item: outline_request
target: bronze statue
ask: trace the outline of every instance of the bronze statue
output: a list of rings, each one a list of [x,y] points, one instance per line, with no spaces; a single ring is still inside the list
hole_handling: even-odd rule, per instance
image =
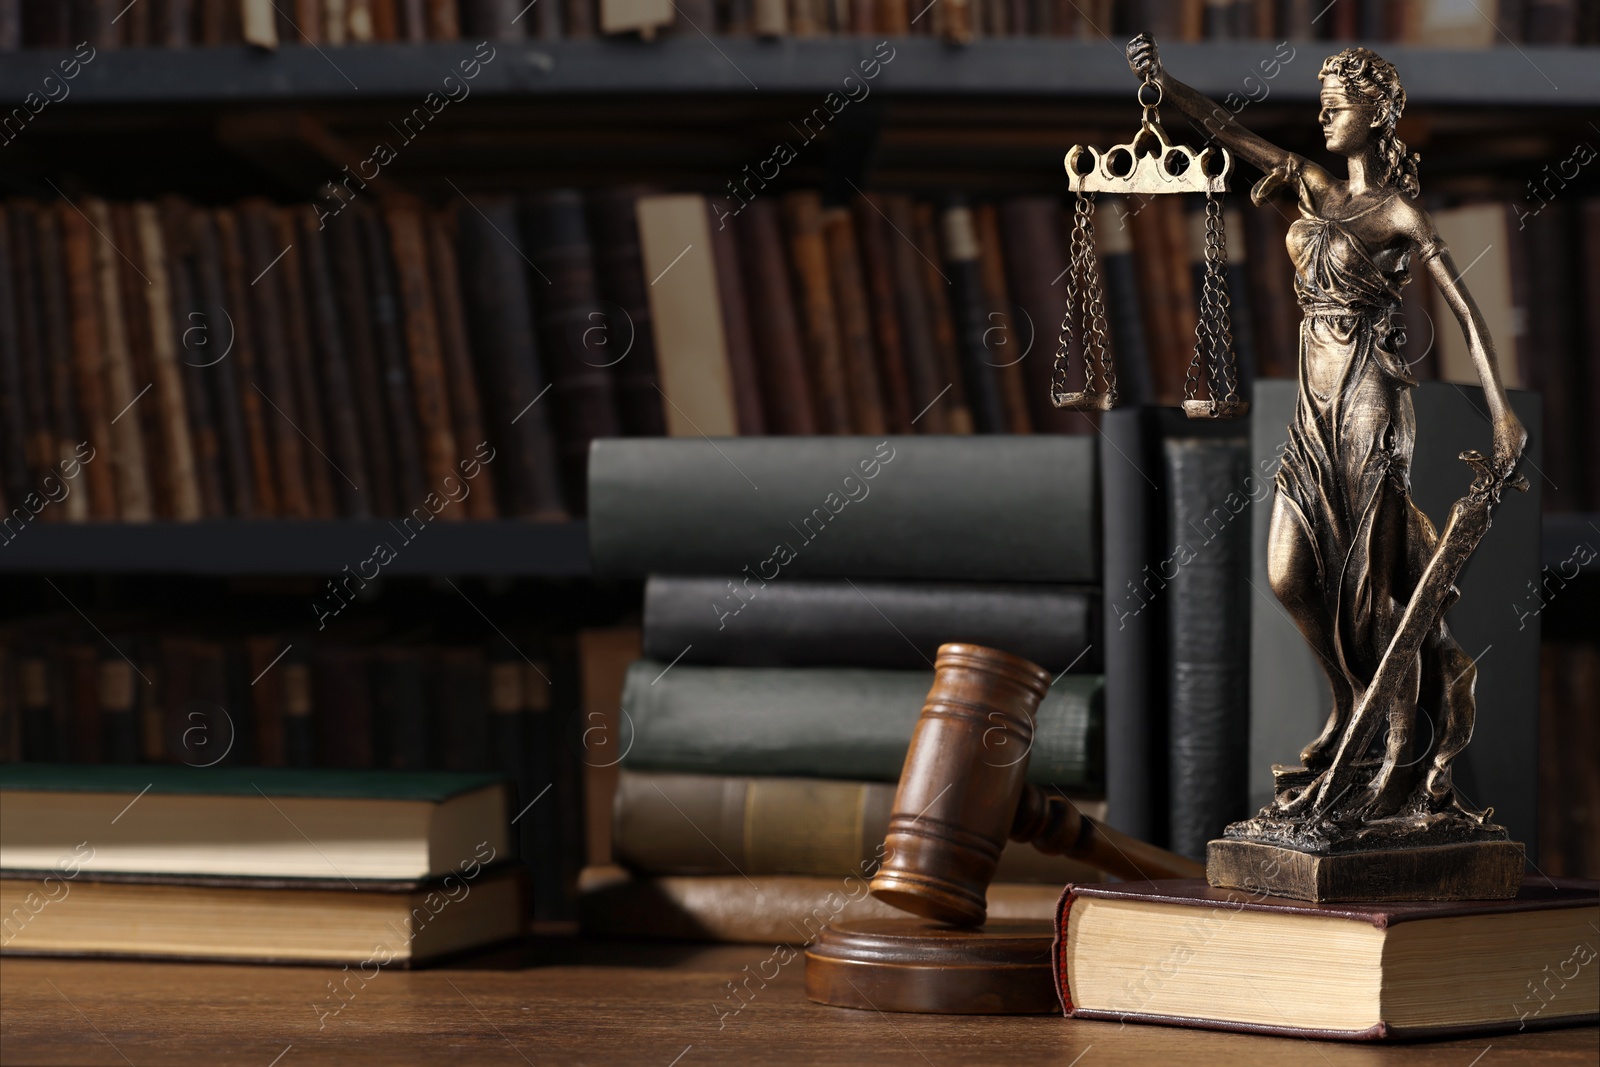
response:
[[[1395,134],[1407,98],[1394,66],[1366,48],[1350,47],[1323,62],[1319,118],[1327,148],[1347,161],[1345,178],[1250,132],[1223,108],[1164,72],[1154,41],[1141,34],[1126,49],[1131,68],[1218,142],[1265,173],[1250,194],[1258,206],[1280,189],[1294,196],[1299,212],[1287,239],[1302,314],[1296,409],[1277,482],[1267,563],[1272,589],[1321,660],[1333,692],[1333,710],[1322,732],[1301,753],[1305,769],[1279,769],[1277,796],[1255,818],[1232,825],[1210,855],[1212,881],[1327,899],[1332,891],[1295,885],[1247,868],[1264,854],[1220,846],[1251,842],[1311,857],[1455,845],[1435,858],[1447,866],[1473,863],[1470,846],[1492,844],[1501,888],[1462,882],[1460,870],[1417,878],[1411,887],[1384,887],[1405,864],[1355,875],[1358,896],[1500,895],[1513,865],[1520,881],[1520,848],[1454,789],[1451,766],[1472,735],[1476,668],[1442,620],[1457,595],[1453,581],[1488,525],[1489,512],[1505,485],[1526,487],[1514,474],[1528,437],[1507,403],[1492,338],[1430,216],[1418,204],[1418,159]],[[1441,536],[1410,496],[1409,471],[1415,431],[1410,374],[1392,318],[1413,264],[1428,271],[1466,336],[1493,422],[1492,457],[1463,454],[1479,473]],[[1419,705],[1438,723],[1430,752],[1413,753]],[[1368,759],[1368,749],[1385,721],[1389,730],[1380,759]]]

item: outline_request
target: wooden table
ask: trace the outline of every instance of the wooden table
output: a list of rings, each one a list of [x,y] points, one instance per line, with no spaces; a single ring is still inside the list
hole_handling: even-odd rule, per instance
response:
[[[802,957],[788,964],[735,1015],[728,982],[757,971],[773,952],[758,946],[713,946],[538,939],[522,947],[427,971],[383,971],[363,984],[355,972],[283,967],[5,958],[0,964],[0,1064],[130,1065],[193,1064],[274,1067],[348,1063],[497,1065],[606,1064],[693,1067],[709,1064],[912,1064],[938,1067],[997,1064],[1107,1066],[1117,1064],[1248,1067],[1253,1064],[1366,1065],[1396,1063],[1450,1067],[1498,1067],[1505,1064],[1596,1064],[1600,1035],[1594,1027],[1398,1046],[1361,1045],[1035,1017],[943,1017],[882,1014],[813,1005],[802,994]],[[329,980],[348,981],[342,1010],[329,992]]]

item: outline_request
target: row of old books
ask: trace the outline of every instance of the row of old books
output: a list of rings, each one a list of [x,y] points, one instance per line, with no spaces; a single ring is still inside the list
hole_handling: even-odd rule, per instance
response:
[[[516,860],[508,785],[493,776],[454,773],[317,771],[168,766],[150,767],[23,763],[0,766],[0,904],[5,908],[0,954],[160,958],[349,965],[314,1008],[324,1027],[386,967],[407,967],[520,936],[527,930],[528,883]]]
[[[461,635],[383,635],[370,618],[331,628],[321,637],[302,631],[239,633],[224,621],[200,628],[132,614],[112,619],[109,641],[74,618],[32,618],[8,625],[0,649],[0,761],[117,765],[463,772],[500,774],[514,781],[519,810],[534,801],[517,823],[523,853],[532,863],[540,919],[568,915],[582,844],[576,677],[571,639],[518,633],[519,646],[491,637],[481,644],[465,644]]]
[[[208,210],[172,197],[158,204],[12,200],[0,218],[0,494],[7,542],[30,520],[274,517],[558,518],[582,511],[589,443],[604,437],[844,433],[1092,433],[1092,418],[1050,405],[1058,326],[1065,313],[1070,214],[1056,197],[1022,196],[998,201],[872,193],[835,206],[811,190],[772,194],[750,173],[721,198],[620,189],[491,195],[437,208],[400,195],[368,200],[353,180],[318,204],[280,207],[259,199]],[[1505,383],[1541,389],[1550,405],[1551,508],[1582,511],[1600,501],[1600,450],[1575,413],[1600,394],[1594,347],[1600,335],[1600,201],[1556,197],[1558,188],[1525,201],[1437,208],[1435,218],[1499,347]],[[1104,199],[1096,210],[1096,242],[1122,403],[1177,405],[1192,361],[1205,241],[1201,198]],[[1284,241],[1294,212],[1284,203],[1225,212],[1233,340],[1245,395],[1257,377],[1296,377],[1298,313]],[[1423,268],[1415,264],[1390,335],[1417,380],[1478,381],[1465,336]],[[1082,381],[1081,353],[1073,349],[1068,383]]]
[[[1038,712],[1030,751],[988,753],[993,760],[1026,760],[1029,779],[1102,816],[1105,777],[1093,437],[1081,436],[745,438],[710,446],[702,440],[617,440],[597,443],[590,470],[591,547],[599,574],[646,578],[641,658],[627,667],[617,708],[596,719],[592,736],[614,765],[610,866],[585,872],[579,916],[586,930],[799,945],[829,921],[893,913],[868,897],[910,738],[928,692],[940,645],[959,640],[1009,651],[1046,667],[1056,679]],[[1045,916],[1065,879],[1094,876],[1077,865],[1018,846],[1006,849],[990,897],[991,917]]]
[[[628,31],[812,36],[827,34],[894,35],[935,34],[962,41],[978,37],[1049,36],[1094,40],[1151,31],[1160,41],[1358,39],[1455,48],[1487,48],[1506,43],[1561,45],[1600,42],[1600,5],[1590,0],[1504,0],[1484,6],[1435,0],[1380,3],[1346,0],[1325,4],[1307,0],[1093,0],[950,0],[925,7],[910,0],[691,0],[676,4],[635,0],[567,0],[525,5],[515,0],[386,0],[147,0],[126,11],[114,0],[11,0],[0,5],[0,47],[67,47],[85,40],[97,49],[146,46],[175,47],[248,43],[271,48],[281,44],[333,45],[450,40],[466,37],[498,40],[576,38]]]

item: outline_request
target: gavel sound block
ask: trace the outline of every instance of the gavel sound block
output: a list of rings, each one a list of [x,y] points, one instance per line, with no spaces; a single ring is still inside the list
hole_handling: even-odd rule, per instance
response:
[[[1056,1010],[1050,964],[1051,924],[1014,922],[983,929],[986,893],[1007,838],[1030,843],[1048,854],[1069,855],[1125,879],[1204,877],[1203,865],[1106,828],[1081,815],[1063,796],[1049,796],[1025,779],[1036,711],[1052,680],[1044,669],[1008,653],[967,644],[945,644],[938,652],[935,677],[909,746],[886,839],[886,857],[870,885],[873,896],[921,918],[846,924],[826,928],[807,953],[807,996],[816,1002],[882,1010],[947,1013],[1038,1013]]]

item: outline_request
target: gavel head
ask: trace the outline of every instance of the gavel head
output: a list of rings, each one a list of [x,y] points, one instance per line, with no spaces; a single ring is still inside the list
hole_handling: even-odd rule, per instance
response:
[[[888,828],[885,859],[871,883],[871,895],[895,907],[934,920],[965,926],[981,925],[986,915],[986,892],[1011,829],[1023,789],[1036,711],[1051,682],[1048,671],[1014,655],[975,645],[951,643],[939,648],[934,683],[928,694],[907,753]]]

